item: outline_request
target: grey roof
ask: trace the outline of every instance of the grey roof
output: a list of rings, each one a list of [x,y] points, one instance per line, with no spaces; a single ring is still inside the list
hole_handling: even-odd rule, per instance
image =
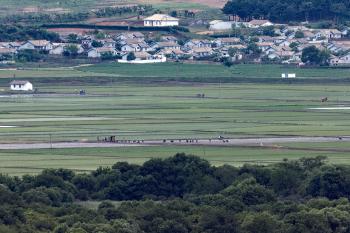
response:
[[[25,85],[27,83],[31,83],[29,81],[25,80],[14,80],[10,82],[10,85]]]

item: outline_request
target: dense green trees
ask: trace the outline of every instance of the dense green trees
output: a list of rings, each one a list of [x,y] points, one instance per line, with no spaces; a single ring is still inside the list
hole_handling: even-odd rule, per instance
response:
[[[105,17],[120,16],[124,14],[129,14],[136,13],[140,15],[144,14],[144,13],[153,10],[152,5],[135,5],[135,6],[115,7],[109,7],[96,10],[94,13],[97,17]]]
[[[132,52],[130,52],[127,56],[127,60],[130,61],[132,61],[136,59],[136,57],[134,53]]]
[[[101,59],[104,60],[110,60],[119,59],[120,57],[121,56],[117,56],[112,53],[113,52],[104,52],[102,53],[101,54]]]
[[[104,46],[103,45],[103,43],[99,41],[93,40],[91,44],[92,47],[97,48]]]
[[[302,51],[302,55],[301,59],[304,63],[312,65],[327,65],[329,61],[330,55],[330,54],[328,51],[322,50],[317,49],[315,46],[311,46],[304,48]]]
[[[311,0],[307,1],[299,0],[293,0],[289,1],[283,0],[230,0],[223,9],[223,12],[227,14],[234,14],[239,16],[244,19],[261,18],[269,19],[276,22],[283,22],[313,20],[322,20],[326,19],[329,20],[348,19],[350,15],[349,13],[350,7],[349,1],[343,0]]]
[[[67,169],[49,169],[36,176],[25,176],[21,178],[0,175],[0,232],[39,233],[43,232],[64,233],[78,232],[97,233],[134,233],[153,232],[166,233],[170,232],[179,233],[293,233],[297,232],[304,233],[345,233],[350,232],[350,187],[350,168],[346,166],[328,165],[325,157],[305,158],[294,161],[286,160],[277,164],[268,166],[248,165],[238,168],[226,165],[214,168],[206,161],[197,157],[178,154],[166,159],[151,159],[141,166],[120,162],[109,168],[100,168],[89,174],[77,174]],[[75,202],[79,200],[101,200],[97,208],[85,208],[86,202]]]
[[[12,24],[13,25],[2,25],[1,23],[0,28],[0,41],[25,41],[31,39],[39,40],[40,39],[48,40],[52,42],[59,42],[60,40],[59,35],[55,33],[44,30],[36,27],[30,26],[24,26]]]
[[[79,47],[78,49],[77,45],[71,44],[72,45],[68,45],[64,47],[63,55],[67,57],[69,57],[73,58],[77,56],[78,55]]]
[[[0,23],[9,25],[13,24],[17,24],[38,25],[48,23],[58,23],[77,22],[81,21],[86,20],[89,18],[90,14],[87,12],[78,12],[76,13],[35,13],[17,14],[7,15],[3,17],[0,18]]]
[[[37,50],[31,50],[27,49],[29,50],[21,50],[17,53],[15,57],[17,61],[24,62],[36,62],[40,61],[43,57],[42,53],[41,55]]]

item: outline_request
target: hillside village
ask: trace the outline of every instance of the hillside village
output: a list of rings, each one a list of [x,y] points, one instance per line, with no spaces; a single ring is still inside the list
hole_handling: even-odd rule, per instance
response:
[[[337,29],[311,29],[301,24],[296,26],[280,24],[275,24],[267,20],[258,20],[254,19],[248,22],[214,20],[206,23],[208,30],[205,35],[197,35],[192,38],[178,33],[165,33],[161,34],[150,31],[141,32],[135,31],[113,32],[106,33],[99,31],[76,34],[60,34],[61,43],[57,43],[46,40],[8,41],[0,42],[0,52],[2,63],[13,63],[16,57],[25,51],[36,51],[40,54],[51,56],[83,57],[98,60],[117,60],[121,62],[129,62],[138,61],[142,63],[149,63],[180,60],[187,61],[195,60],[202,61],[241,63],[245,62],[264,63],[277,63],[303,65],[301,57],[303,49],[313,46],[319,50],[329,52],[328,65],[333,66],[343,66],[350,65],[350,41],[347,28],[341,31]],[[179,26],[179,19],[164,14],[156,14],[144,19],[144,27],[154,27]],[[237,29],[254,30],[257,35],[242,36],[237,34]]]

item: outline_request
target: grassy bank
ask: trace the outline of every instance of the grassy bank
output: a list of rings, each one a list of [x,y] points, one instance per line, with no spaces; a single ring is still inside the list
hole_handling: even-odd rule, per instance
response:
[[[277,65],[240,64],[228,68],[220,64],[191,64],[173,63],[137,65],[131,64],[105,63],[92,66],[78,68],[78,70],[87,72],[112,74],[127,77],[138,77],[142,76],[147,77],[177,77],[198,78],[196,77],[205,78],[221,78],[225,77],[238,78],[281,78],[281,73],[296,73],[297,77],[302,78],[350,78],[349,71],[350,69],[332,68],[300,68],[291,66]]]
[[[80,172],[90,171],[95,169],[100,166],[110,166],[117,162],[124,161],[135,164],[141,164],[151,158],[163,158],[168,157],[180,152],[197,155],[209,161],[215,165],[232,164],[230,165],[241,166],[245,163],[258,164],[269,164],[279,162],[284,158],[293,159],[297,159],[302,157],[323,155],[328,156],[331,163],[340,164],[350,164],[349,152],[336,151],[338,147],[350,147],[349,143],[334,143],[329,145],[321,143],[304,143],[303,148],[298,148],[298,146],[291,144],[282,145],[289,148],[283,148],[276,145],[269,148],[259,147],[222,147],[188,146],[148,147],[103,148],[95,148],[56,149],[24,150],[17,150],[1,151],[0,156],[0,172],[12,175],[34,174],[38,173],[45,168],[68,168]],[[329,149],[321,151],[321,148],[325,149],[326,146]],[[304,150],[306,146],[309,150]]]
[[[120,64],[112,62],[80,67],[79,66],[67,67],[49,67],[47,63],[42,64],[45,68],[37,66],[21,64],[20,69],[0,69],[0,85],[5,85],[14,78],[27,79],[31,80],[38,85],[42,84],[79,85],[89,85],[104,84],[112,82],[125,83],[133,83],[144,84],[184,82],[197,83],[249,83],[274,84],[278,83],[285,84],[342,84],[350,82],[349,68],[301,68],[278,65],[251,65],[247,64],[235,65],[229,68],[219,64],[187,64],[175,63],[153,64],[142,65]],[[280,78],[282,73],[296,73],[297,79],[284,79]]]

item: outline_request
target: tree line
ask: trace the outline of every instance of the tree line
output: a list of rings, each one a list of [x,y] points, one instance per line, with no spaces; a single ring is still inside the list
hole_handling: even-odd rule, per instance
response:
[[[134,5],[136,6],[132,6],[114,7],[108,7],[96,10],[94,13],[96,16],[97,17],[104,17],[121,16],[124,14],[128,14],[137,13],[138,15],[142,15],[146,12],[153,10],[153,9],[152,5]]]
[[[53,42],[59,42],[60,38],[58,34],[53,32],[50,32],[46,30],[34,26],[12,25],[4,25],[0,24],[0,41],[24,41],[32,39],[35,40],[47,40]]]
[[[228,165],[217,167],[211,166],[208,161],[196,157],[183,154],[179,154],[165,159],[152,159],[140,166],[120,161],[111,167],[101,167],[90,173],[78,174],[66,169],[48,169],[36,176],[26,175],[20,178],[0,175],[0,233],[38,233],[42,232],[63,233],[140,233],[144,232],[175,233],[293,233],[332,233],[343,233],[350,232],[350,167],[346,166],[328,164],[325,157],[305,158],[293,161],[286,160],[270,166],[251,165],[247,164],[239,168]],[[87,199],[100,201],[97,208],[86,208]]]
[[[223,7],[223,13],[237,15],[243,19],[250,20],[254,18],[258,19],[262,18],[271,20],[275,22],[305,21],[330,20],[336,21],[349,18],[350,2],[345,0],[311,0],[307,1],[299,0],[288,0],[290,1],[282,0],[231,0]]]

